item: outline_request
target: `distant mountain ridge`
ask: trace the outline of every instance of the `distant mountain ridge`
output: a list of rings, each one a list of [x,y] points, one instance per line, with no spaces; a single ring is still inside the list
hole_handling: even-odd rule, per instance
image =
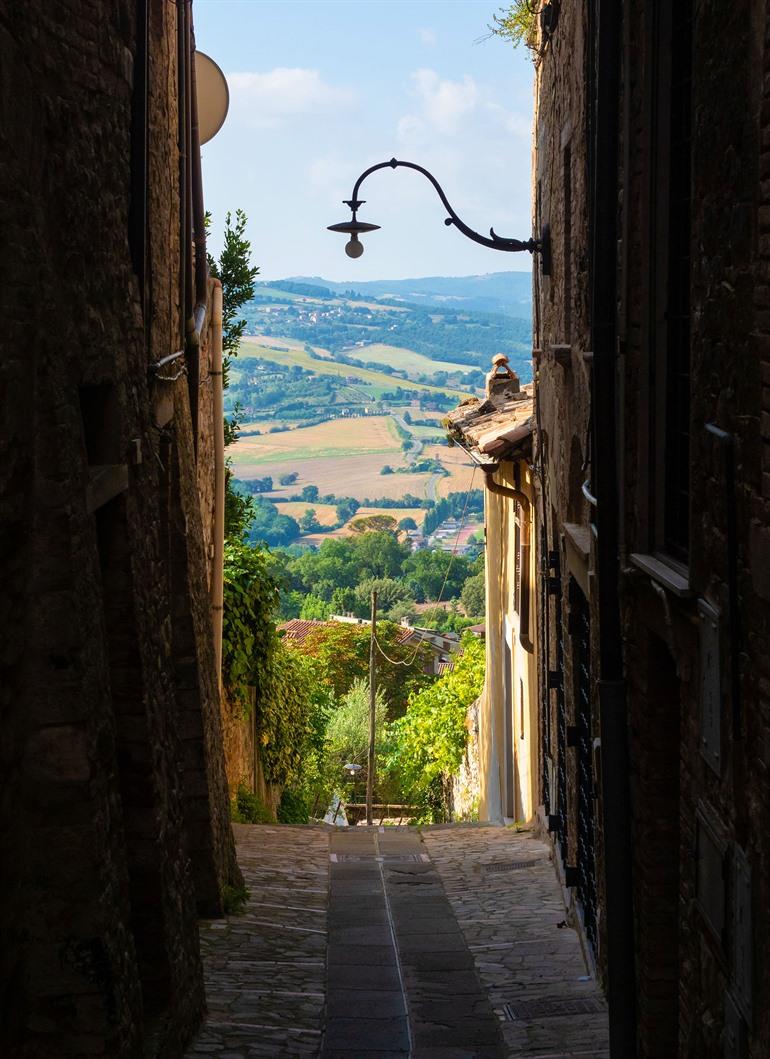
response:
[[[328,280],[318,277],[299,276],[287,277],[285,281],[323,287],[337,294],[353,291],[369,297],[403,301],[409,304],[501,313],[521,319],[530,320],[532,311],[531,272],[509,271],[463,277],[426,277],[396,280],[345,281],[341,282]],[[280,287],[281,281],[277,280],[265,285]]]

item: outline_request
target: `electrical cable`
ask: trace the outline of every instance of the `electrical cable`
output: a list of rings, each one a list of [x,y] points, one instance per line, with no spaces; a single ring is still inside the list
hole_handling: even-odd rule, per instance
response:
[[[470,496],[472,492],[476,469],[474,465],[469,486],[466,494],[458,531],[448,564],[444,579],[436,604],[437,607],[442,601],[444,591],[448,582],[448,578],[456,555],[460,537],[465,524],[465,519]],[[412,656],[409,660],[398,661],[389,657],[379,643],[378,638],[374,636],[375,647],[386,660],[393,665],[411,666],[427,636],[423,633],[417,643]]]

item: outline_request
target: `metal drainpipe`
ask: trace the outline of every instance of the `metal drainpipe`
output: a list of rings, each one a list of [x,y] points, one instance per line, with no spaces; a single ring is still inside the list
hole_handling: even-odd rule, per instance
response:
[[[188,369],[188,390],[194,451],[197,461],[198,445],[198,419],[200,375],[200,338],[205,316],[205,301],[202,313],[198,306],[194,306],[192,235],[193,208],[192,115],[193,102],[192,85],[191,1],[184,0],[184,52],[186,93],[184,102],[185,168],[185,268],[184,277],[187,363]]]
[[[177,0],[177,75],[178,95],[177,99],[179,172],[178,177],[179,217],[179,257],[180,265],[178,297],[179,301],[181,344],[185,346],[186,336],[186,260],[187,234],[186,149],[186,125],[185,116],[186,98],[185,25],[185,0]]]
[[[591,321],[593,361],[592,430],[593,483],[596,496],[600,674],[598,683],[601,719],[602,803],[603,818],[610,1051],[613,1059],[632,1059],[636,1054],[636,1003],[631,831],[626,688],[624,677],[619,590],[618,483],[615,439],[616,417],[617,207],[621,32],[621,4],[593,0],[590,30],[597,35],[596,95],[589,103],[595,107],[595,161],[592,200]]]
[[[214,453],[215,461],[214,550],[211,589],[211,603],[214,632],[215,662],[217,677],[221,692],[223,611],[223,573],[225,486],[223,391],[222,348],[222,288],[219,280],[213,280],[212,343],[212,367],[210,372],[213,384]]]
[[[192,140],[191,147],[192,189],[192,220],[195,248],[194,266],[195,274],[195,299],[198,304],[205,304],[207,299],[208,267],[206,249],[206,232],[202,177],[201,152],[197,99],[197,84],[195,64],[195,40],[193,31],[191,38],[190,85],[192,122],[191,127]]]

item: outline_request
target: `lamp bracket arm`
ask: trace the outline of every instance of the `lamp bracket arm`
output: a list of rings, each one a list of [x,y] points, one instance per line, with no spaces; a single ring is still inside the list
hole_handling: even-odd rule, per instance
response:
[[[465,224],[453,209],[439,183],[429,171],[417,164],[392,158],[388,161],[375,164],[363,172],[358,178],[354,186],[351,199],[343,201],[352,209],[354,220],[358,209],[365,202],[358,197],[361,185],[366,178],[373,173],[384,168],[395,168],[402,167],[412,169],[424,175],[434,187],[449,216],[445,221],[446,226],[453,225],[467,237],[480,244],[497,250],[513,252],[524,251],[539,252],[543,249],[541,241],[531,238],[525,241],[498,236],[491,227],[489,237],[481,235]]]

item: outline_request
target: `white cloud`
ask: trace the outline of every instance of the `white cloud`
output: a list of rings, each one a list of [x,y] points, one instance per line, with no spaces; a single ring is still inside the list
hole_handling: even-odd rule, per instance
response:
[[[419,28],[418,33],[421,41],[425,46],[434,47],[437,42],[437,35],[435,31],[429,28]]]
[[[507,110],[495,102],[487,101],[484,105],[486,111],[495,122],[501,124],[506,131],[515,135],[530,138],[532,130],[531,117]]]
[[[462,129],[464,134],[484,132],[488,135],[498,134],[501,129],[507,134],[529,138],[531,130],[530,116],[509,110],[490,96],[490,91],[467,74],[460,80],[442,79],[434,69],[424,68],[412,73],[412,94],[418,103],[415,112],[405,114],[397,123],[397,132],[400,142],[410,144],[424,140],[427,134],[455,135]]]
[[[265,73],[232,73],[227,76],[231,97],[231,102],[234,113],[248,124],[259,127],[273,127],[300,116],[316,114],[334,107],[351,105],[355,97],[352,91],[326,83],[318,71],[310,69],[279,67]]]
[[[474,78],[466,74],[461,81],[442,80],[435,70],[424,68],[412,74],[415,94],[418,100],[422,118],[441,132],[448,134],[456,132],[462,119],[474,111],[480,100],[480,93]]]

